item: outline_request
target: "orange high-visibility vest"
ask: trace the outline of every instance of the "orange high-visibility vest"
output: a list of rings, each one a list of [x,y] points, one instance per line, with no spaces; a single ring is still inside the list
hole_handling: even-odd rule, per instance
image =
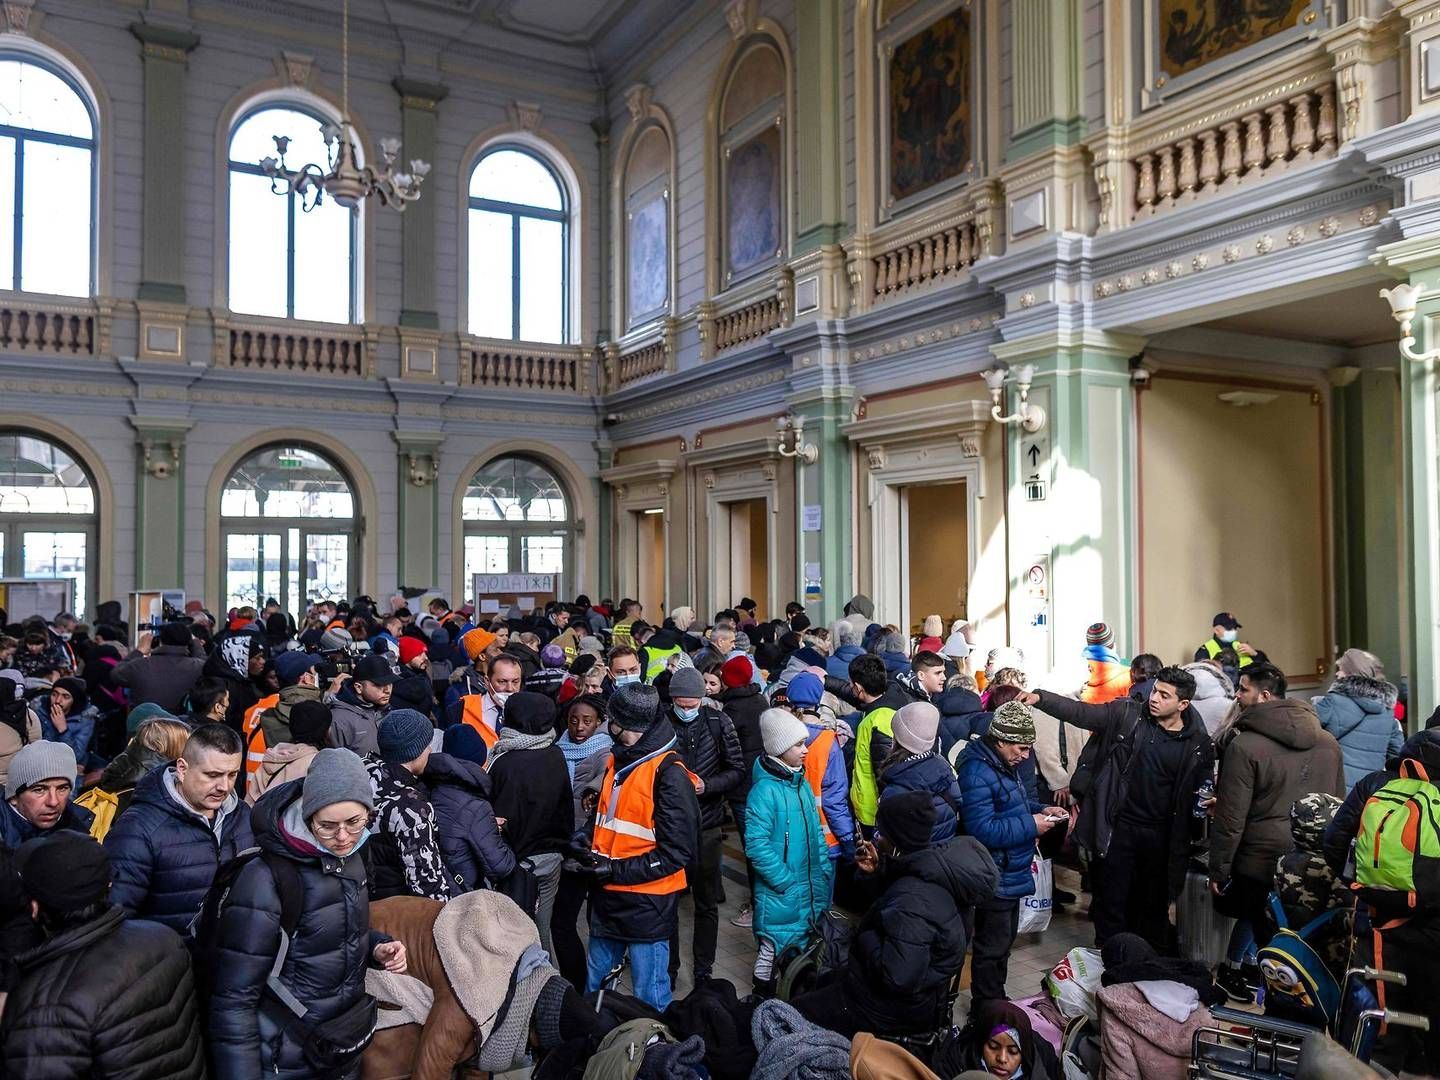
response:
[[[827,846],[837,846],[839,842],[830,829],[823,806],[822,787],[831,749],[836,742],[836,733],[831,730],[822,730],[809,745],[804,762],[805,777],[813,793],[822,830]]]
[[[247,748],[245,766],[247,776],[252,775],[258,771],[267,749],[267,744],[260,721],[261,713],[279,704],[279,694],[275,693],[260,699],[245,712],[242,723],[242,733],[245,739]]]
[[[478,732],[486,745],[487,751],[493,748],[498,739],[498,734],[485,719],[483,709],[483,695],[473,695],[462,695],[462,721]]]
[[[617,787],[614,755],[610,756],[598,803],[593,851],[614,860],[643,856],[655,850],[654,785],[660,769],[672,761],[684,768],[683,760],[672,750],[661,751],[634,766]],[[687,887],[686,871],[682,868],[660,879],[633,885],[604,884],[604,888],[611,891],[665,895],[679,892]],[[692,783],[696,778],[686,769]]]

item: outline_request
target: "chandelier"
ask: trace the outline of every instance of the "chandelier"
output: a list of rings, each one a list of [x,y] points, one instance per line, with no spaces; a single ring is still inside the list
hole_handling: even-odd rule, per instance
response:
[[[340,123],[325,121],[320,126],[328,157],[327,167],[312,162],[293,169],[284,160],[290,141],[288,136],[272,136],[279,156],[266,156],[259,165],[272,182],[272,193],[300,196],[302,210],[309,212],[322,203],[326,195],[345,208],[353,208],[369,197],[375,196],[382,205],[403,212],[407,205],[420,197],[420,189],[431,167],[429,163],[416,159],[409,161],[409,171],[396,171],[395,164],[402,142],[396,138],[381,139],[379,143],[381,164],[379,169],[358,166],[357,137],[348,112],[348,0],[344,0],[342,11],[342,106]]]

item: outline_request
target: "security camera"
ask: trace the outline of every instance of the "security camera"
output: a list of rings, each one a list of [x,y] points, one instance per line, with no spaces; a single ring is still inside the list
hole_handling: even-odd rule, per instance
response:
[[[604,423],[608,426],[612,426],[620,422],[620,416],[615,413],[609,413],[604,418]]]

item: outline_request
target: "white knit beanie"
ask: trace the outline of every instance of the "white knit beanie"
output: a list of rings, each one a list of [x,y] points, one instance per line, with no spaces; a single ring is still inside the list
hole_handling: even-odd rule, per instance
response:
[[[763,747],[766,754],[772,757],[778,758],[798,743],[802,743],[808,740],[809,732],[804,723],[793,714],[784,709],[770,708],[761,713],[760,725]]]

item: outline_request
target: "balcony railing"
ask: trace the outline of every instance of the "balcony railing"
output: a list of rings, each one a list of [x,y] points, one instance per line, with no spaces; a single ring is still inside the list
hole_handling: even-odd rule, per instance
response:
[[[654,375],[673,369],[679,323],[675,318],[666,317],[653,324],[640,328],[605,346],[606,387],[610,390],[619,389]]]
[[[790,268],[782,265],[772,276],[747,289],[737,289],[716,301],[704,302],[696,307],[702,346],[702,356],[708,357],[762,338],[774,330],[790,325],[794,310],[794,275]]]
[[[13,352],[57,356],[96,356],[108,350],[108,332],[109,308],[88,299],[73,299],[21,293],[0,294],[0,349]]]
[[[293,322],[216,318],[216,365],[239,370],[269,371],[353,378],[364,378],[370,374],[374,344],[363,327],[348,328]]]
[[[554,393],[588,393],[586,370],[589,358],[585,349],[579,346],[555,345],[524,345],[509,341],[467,338],[462,340],[460,355],[460,378],[462,384],[499,389]]]

